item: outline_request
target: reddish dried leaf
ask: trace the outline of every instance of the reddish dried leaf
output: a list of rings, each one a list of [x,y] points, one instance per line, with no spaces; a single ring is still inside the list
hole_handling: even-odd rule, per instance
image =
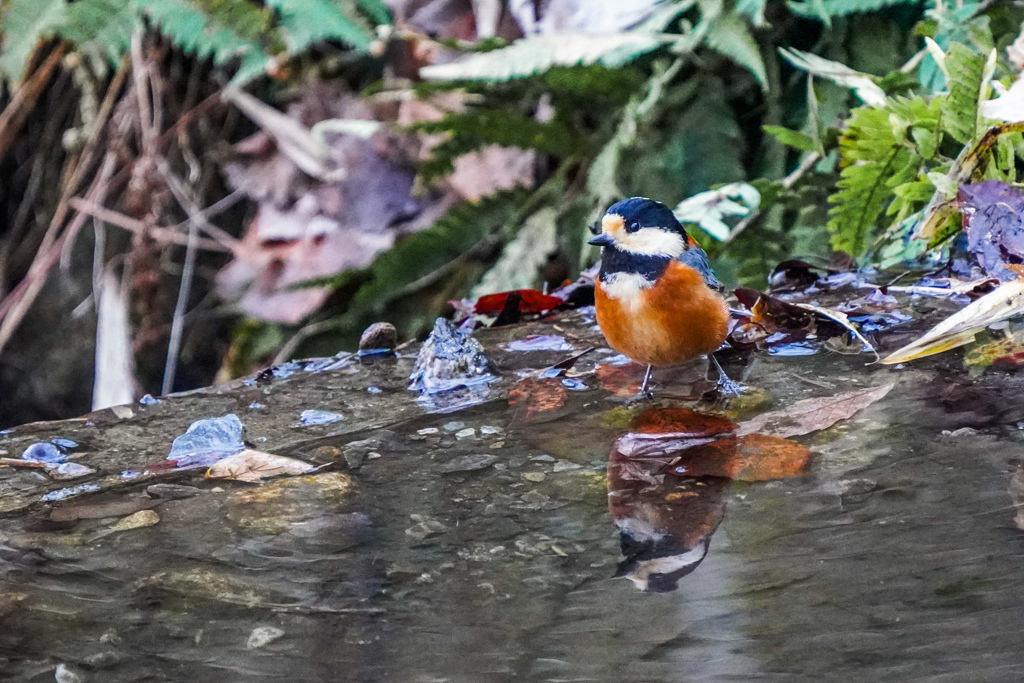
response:
[[[717,435],[733,431],[736,427],[735,423],[724,417],[699,413],[692,410],[681,408],[663,408],[653,407],[646,410],[635,418],[631,426],[632,430],[648,434],[673,434],[692,437]]]
[[[563,406],[567,398],[568,390],[558,378],[527,378],[516,383],[509,393],[509,404],[525,409],[527,417],[540,413],[558,409]]]
[[[738,425],[737,436],[757,433],[782,437],[796,436],[828,428],[840,420],[849,418],[857,412],[886,396],[894,385],[888,384],[884,386],[846,392],[832,396],[802,400],[783,410],[766,413]]]
[[[623,366],[617,366],[597,365],[596,374],[604,390],[611,392],[617,396],[626,398],[634,396],[639,392],[641,386],[645,368],[638,364],[633,363]]]
[[[810,451],[806,446],[790,440],[761,434],[751,434],[737,438],[728,438],[685,450],[679,454],[679,459],[669,471],[673,474],[690,477],[722,477],[742,481],[763,481],[790,477],[802,474],[810,456]]]
[[[492,315],[502,311],[509,296],[515,294],[520,297],[519,308],[520,313],[538,313],[556,308],[564,303],[562,299],[544,294],[538,290],[528,289],[523,289],[493,294],[480,297],[476,302],[474,309],[474,313]]]

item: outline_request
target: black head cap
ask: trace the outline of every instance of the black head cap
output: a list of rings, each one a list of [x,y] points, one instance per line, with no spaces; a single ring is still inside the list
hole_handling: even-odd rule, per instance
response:
[[[662,203],[644,197],[633,197],[613,204],[607,211],[608,214],[616,214],[622,216],[627,227],[634,222],[638,224],[640,228],[655,227],[674,232],[683,233],[683,228],[670,209]]]

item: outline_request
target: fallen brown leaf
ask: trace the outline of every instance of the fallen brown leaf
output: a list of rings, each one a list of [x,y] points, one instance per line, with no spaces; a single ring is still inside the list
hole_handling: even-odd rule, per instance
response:
[[[692,477],[723,477],[740,481],[765,481],[802,475],[810,456],[810,450],[802,444],[783,438],[761,434],[750,434],[736,438],[728,438],[685,450],[680,455],[670,472],[677,475]]]
[[[840,420],[846,419],[887,395],[894,385],[890,383],[884,386],[846,392],[832,396],[802,400],[795,403],[788,408],[763,414],[739,424],[736,434],[742,436],[756,433],[780,437],[797,436],[828,428]]]
[[[526,378],[516,383],[509,393],[509,404],[525,408],[527,417],[543,412],[554,410],[563,406],[567,398],[568,390],[558,378]]]

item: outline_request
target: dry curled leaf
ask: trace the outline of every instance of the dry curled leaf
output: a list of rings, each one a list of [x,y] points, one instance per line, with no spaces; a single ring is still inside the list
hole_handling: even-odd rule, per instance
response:
[[[557,409],[563,406],[567,398],[568,390],[558,378],[528,378],[518,381],[509,394],[509,404],[520,407],[525,408],[527,417],[540,413]]]
[[[884,386],[846,392],[832,396],[808,399],[796,402],[788,408],[763,414],[739,424],[736,434],[740,436],[756,433],[780,437],[797,436],[828,428],[840,420],[846,419],[887,395],[894,385],[891,383]]]
[[[810,451],[806,446],[787,439],[761,434],[750,434],[736,438],[721,439],[712,443],[689,449],[680,454],[679,459],[669,471],[673,474],[690,477],[723,477],[740,481],[765,481],[802,475],[810,456]]]
[[[286,475],[296,475],[309,473],[315,469],[313,465],[296,459],[271,454],[250,449],[246,449],[241,452],[218,461],[207,470],[205,478],[221,478],[247,482],[255,482],[268,478]]]

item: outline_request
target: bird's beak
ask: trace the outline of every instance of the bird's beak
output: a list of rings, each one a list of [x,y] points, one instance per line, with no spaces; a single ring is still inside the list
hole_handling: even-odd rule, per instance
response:
[[[614,239],[606,233],[603,232],[588,240],[588,244],[602,247],[614,245]]]

